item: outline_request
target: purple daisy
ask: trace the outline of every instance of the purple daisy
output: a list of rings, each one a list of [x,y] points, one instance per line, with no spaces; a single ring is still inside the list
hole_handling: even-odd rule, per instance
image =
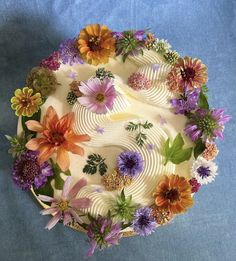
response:
[[[91,111],[98,114],[104,114],[110,110],[114,109],[113,108],[114,101],[116,97],[116,92],[114,87],[113,80],[106,78],[102,81],[97,78],[92,78],[85,82],[81,82],[81,84],[79,87],[80,90],[83,94],[83,96],[78,98],[78,100],[80,104],[86,107]]]
[[[147,207],[144,207],[137,209],[134,215],[134,220],[133,218],[132,226],[135,232],[141,236],[146,236],[151,234],[155,229],[157,224],[154,218],[151,213],[153,213],[152,212],[151,208]]]
[[[41,165],[39,165],[37,155],[38,157],[38,152],[34,151],[28,151],[30,150],[23,152],[15,161],[13,166],[13,170],[12,177],[15,184],[20,187],[24,190],[29,190],[32,186],[37,189],[44,186],[46,184],[48,177],[53,175],[53,171],[51,165],[47,162],[45,162]]]
[[[78,64],[78,63],[82,64],[84,63],[81,57],[80,56],[79,50],[76,47],[76,40],[75,38],[73,39],[68,39],[62,42],[59,47],[59,51],[61,59],[63,63],[64,64],[70,63],[69,64],[69,65]]]
[[[60,59],[60,55],[59,52],[53,52],[50,56],[42,60],[40,64],[41,67],[47,68],[53,71],[55,71],[59,69],[61,64],[59,60]]]
[[[188,136],[194,141],[198,140],[200,138],[204,141],[209,141],[214,140],[218,137],[222,139],[223,140],[224,139],[223,134],[224,128],[224,124],[228,122],[231,118],[231,116],[229,115],[224,115],[224,109],[214,109],[208,110],[198,109],[195,113],[190,116],[190,122],[186,125],[185,130],[186,135]]]
[[[137,152],[129,151],[124,151],[118,156],[117,161],[117,166],[120,174],[125,175],[132,176],[130,177],[135,177],[143,171],[144,166],[144,162],[141,154]]]
[[[195,88],[194,90],[186,90],[180,99],[171,99],[170,102],[175,111],[175,114],[184,114],[192,111],[195,110],[198,104],[198,102],[200,90],[199,88]]]
[[[89,239],[90,247],[87,253],[87,257],[92,256],[96,248],[102,249],[106,247],[108,247],[112,245],[118,244],[118,242],[121,237],[121,223],[112,224],[112,219],[111,219],[107,217],[103,217],[99,215],[97,219],[95,219],[92,217],[90,217],[91,223],[88,225],[87,230],[87,235]]]

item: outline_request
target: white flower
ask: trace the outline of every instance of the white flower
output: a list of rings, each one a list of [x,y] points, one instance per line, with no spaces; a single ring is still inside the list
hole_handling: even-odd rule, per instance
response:
[[[198,157],[197,160],[195,160],[192,166],[192,177],[196,178],[197,181],[202,185],[210,183],[213,181],[214,181],[215,177],[218,173],[217,172],[218,167],[217,166],[213,161],[208,161],[202,157]]]
[[[157,52],[168,52],[166,51],[170,50],[171,46],[168,41],[163,39],[158,39],[157,37],[156,41],[156,45],[155,48]]]

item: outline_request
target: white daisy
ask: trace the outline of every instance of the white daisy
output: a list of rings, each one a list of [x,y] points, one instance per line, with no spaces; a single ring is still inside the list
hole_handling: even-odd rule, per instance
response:
[[[217,166],[213,161],[208,161],[202,157],[198,157],[197,160],[195,160],[192,166],[192,175],[201,185],[211,183],[213,180],[214,182],[215,177],[218,173],[217,172],[218,167]]]

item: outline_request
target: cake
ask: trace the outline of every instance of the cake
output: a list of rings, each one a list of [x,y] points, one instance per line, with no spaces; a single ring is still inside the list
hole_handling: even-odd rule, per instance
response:
[[[136,235],[147,236],[160,226],[167,224],[177,215],[186,212],[193,204],[193,195],[204,185],[212,182],[217,174],[217,166],[214,160],[218,152],[215,141],[218,137],[223,139],[224,124],[231,118],[222,109],[209,108],[207,83],[208,77],[206,65],[198,58],[182,57],[174,50],[166,40],[159,40],[148,30],[129,30],[122,32],[113,32],[106,26],[95,24],[86,26],[76,38],[63,41],[57,50],[31,70],[27,76],[25,87],[16,90],[10,104],[15,113],[19,117],[17,135],[13,137],[7,136],[11,146],[9,151],[14,158],[12,178],[15,184],[24,190],[30,190],[44,209],[40,212],[44,215],[49,214],[53,216],[45,228],[50,229],[60,221],[69,226],[87,233],[90,245],[87,255],[91,256],[96,248],[100,249],[116,244],[122,236]]]

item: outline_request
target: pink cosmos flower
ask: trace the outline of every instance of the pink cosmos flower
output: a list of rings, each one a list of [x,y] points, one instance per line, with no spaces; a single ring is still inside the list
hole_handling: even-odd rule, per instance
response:
[[[113,109],[113,107],[114,101],[116,97],[116,93],[112,79],[106,78],[102,81],[97,78],[92,78],[85,82],[81,82],[81,86],[79,88],[80,90],[83,94],[83,96],[78,98],[78,100],[80,104],[88,108],[89,110],[98,114],[104,114],[108,111]]]
[[[52,202],[51,207],[50,207],[39,212],[43,215],[47,215],[51,214],[53,216],[46,226],[45,228],[49,230],[53,228],[62,218],[63,220],[63,224],[66,225],[72,221],[72,216],[77,222],[82,222],[82,221],[77,212],[78,210],[90,207],[92,201],[88,198],[83,198],[75,199],[80,189],[88,183],[84,178],[80,179],[70,190],[70,185],[72,180],[72,176],[66,178],[63,188],[62,193],[60,198],[54,198],[44,195],[39,195],[38,198],[45,202]]]

